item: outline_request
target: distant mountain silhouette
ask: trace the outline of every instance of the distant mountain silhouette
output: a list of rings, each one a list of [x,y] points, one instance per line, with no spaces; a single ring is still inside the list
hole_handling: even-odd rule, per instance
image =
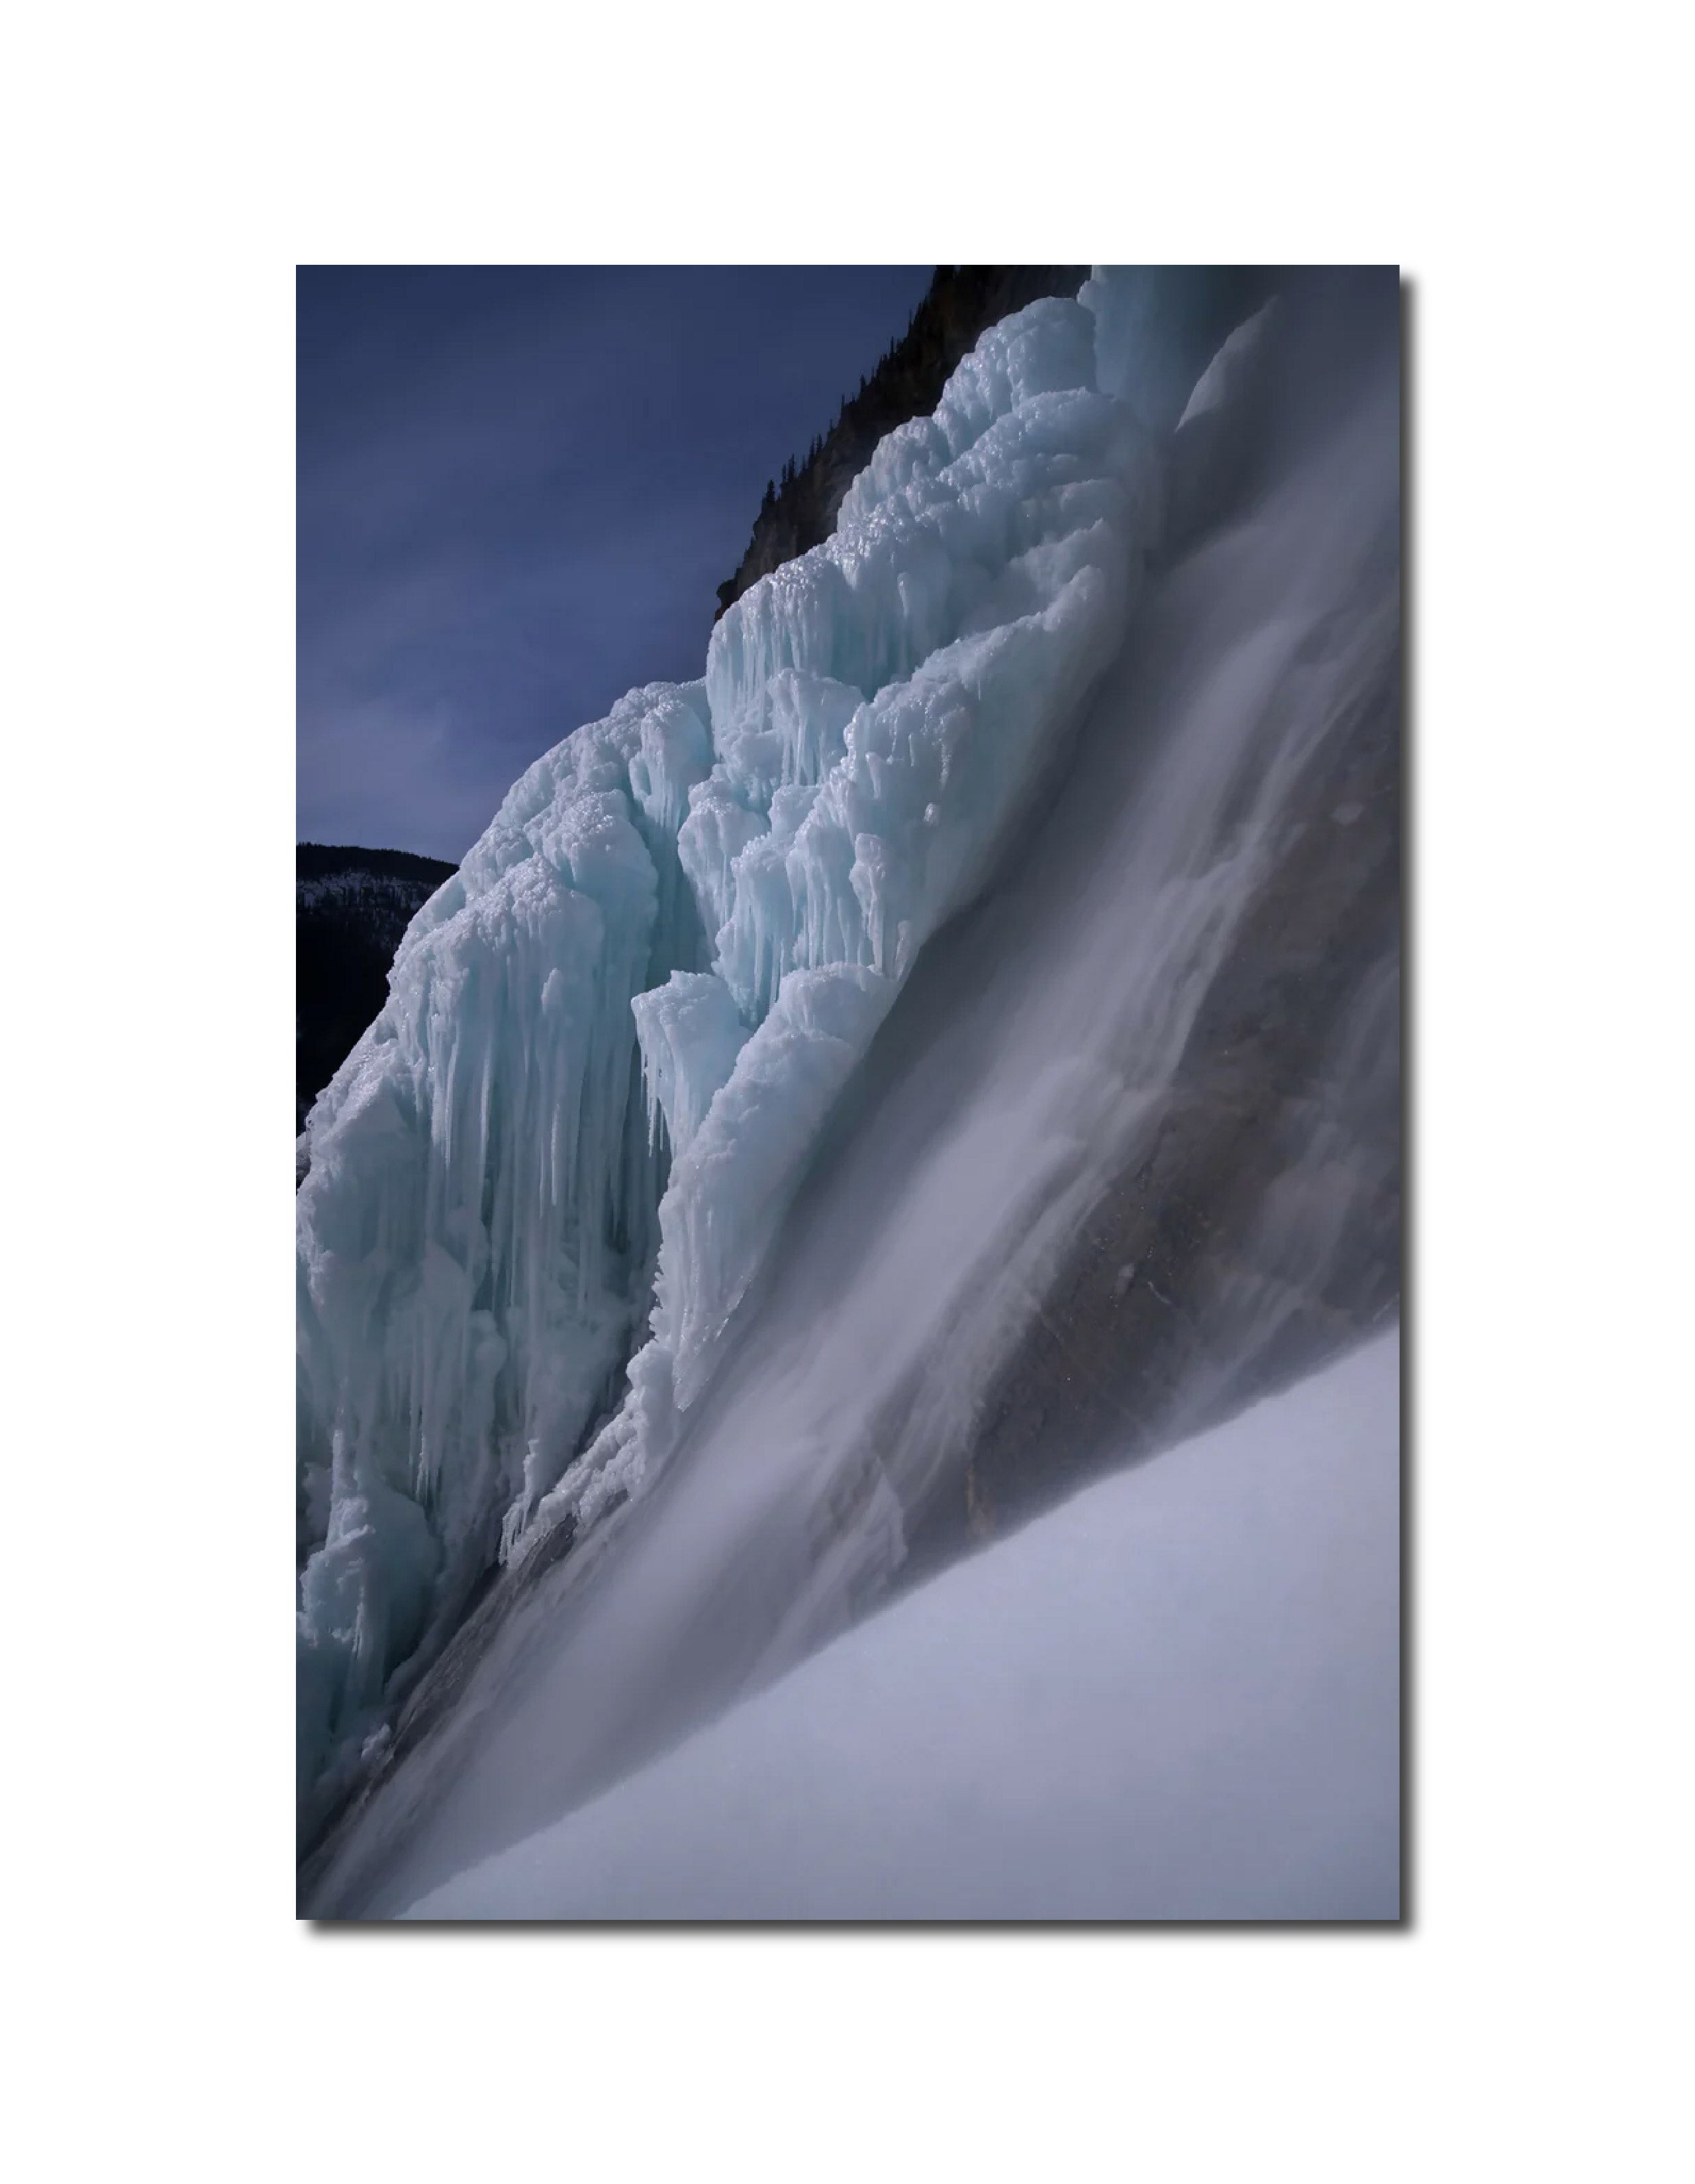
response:
[[[450,863],[405,851],[299,843],[297,854],[297,1134],[303,1128],[309,1108],[386,1001],[388,974],[398,944],[417,910],[457,868]]]

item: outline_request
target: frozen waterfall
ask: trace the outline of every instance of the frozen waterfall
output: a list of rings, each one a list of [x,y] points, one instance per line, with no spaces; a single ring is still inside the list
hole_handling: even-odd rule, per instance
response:
[[[581,1531],[648,1485],[711,1380],[736,1307],[758,1270],[820,1128],[931,933],[979,888],[1042,766],[1113,657],[1162,511],[1155,440],[1128,403],[1101,392],[1096,318],[1084,303],[1044,300],[992,328],[956,370],[934,415],[892,432],[848,495],[834,538],[753,587],[714,630],[702,682],[639,689],[529,768],[459,872],[418,915],[396,956],[388,1002],[308,1118],[309,1172],[300,1192],[300,1784],[308,1826],[354,1780],[399,1701],[448,1639],[497,1551],[516,1561],[560,1523]]]

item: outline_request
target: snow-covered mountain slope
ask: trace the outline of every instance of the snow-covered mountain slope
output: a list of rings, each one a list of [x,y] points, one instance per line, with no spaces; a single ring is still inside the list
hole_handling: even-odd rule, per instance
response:
[[[434,1887],[401,1914],[416,1919],[1392,1919],[1399,1915],[1398,1337],[1391,1332],[1161,1458],[1095,1485],[988,1552],[957,1563],[591,1803]]]

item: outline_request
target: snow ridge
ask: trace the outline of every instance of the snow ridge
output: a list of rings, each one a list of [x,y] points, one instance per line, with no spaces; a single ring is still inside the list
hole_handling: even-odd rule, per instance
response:
[[[650,1482],[705,1388],[821,1125],[932,931],[978,889],[1042,763],[1111,660],[1160,513],[1155,446],[1129,405],[1097,390],[1094,319],[1083,304],[1047,299],[991,328],[951,379],[936,413],[889,434],[846,498],[833,538],[753,587],[715,627],[701,682],[638,689],[532,766],[460,868],[414,919],[394,962],[388,1003],[309,1118],[312,1170],[299,1195],[301,1481],[300,1769],[309,1825],[358,1774],[361,1752],[450,1633],[495,1549],[516,1560],[567,1517],[580,1530]],[[651,1298],[650,1335],[616,1381]]]

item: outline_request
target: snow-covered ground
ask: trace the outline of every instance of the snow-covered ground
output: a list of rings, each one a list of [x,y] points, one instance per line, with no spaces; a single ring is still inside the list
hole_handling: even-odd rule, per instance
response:
[[[1399,1338],[1394,1332],[1157,1460],[1110,1479],[908,1596],[593,1802],[436,1887],[404,1914],[416,1919],[1392,1919],[1399,1916]]]

